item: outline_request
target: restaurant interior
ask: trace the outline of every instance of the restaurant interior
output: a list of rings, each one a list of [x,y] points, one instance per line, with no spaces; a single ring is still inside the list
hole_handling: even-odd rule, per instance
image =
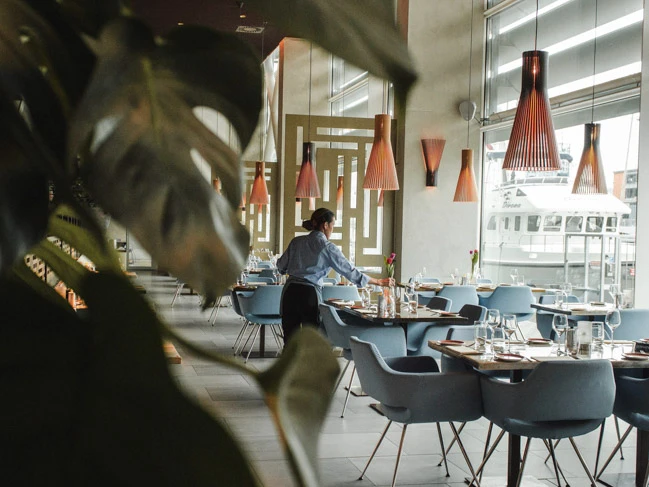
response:
[[[436,485],[527,486],[647,486],[649,482],[649,314],[649,259],[635,250],[649,242],[649,228],[637,224],[649,203],[649,180],[638,164],[649,152],[649,96],[644,96],[643,60],[649,56],[649,17],[641,0],[394,0],[394,18],[419,76],[405,99],[397,86],[305,39],[288,36],[243,1],[188,2],[180,8],[169,2],[137,1],[133,8],[160,33],[172,27],[200,23],[222,29],[236,29],[262,59],[263,88],[260,119],[246,146],[226,115],[206,106],[194,106],[192,114],[231,150],[241,154],[242,197],[235,218],[249,233],[248,251],[234,281],[213,302],[200,289],[159,262],[120,219],[101,213],[106,237],[133,285],[169,330],[163,349],[173,383],[235,438],[259,485],[394,486]],[[321,295],[317,332],[306,326],[301,353],[314,353],[308,371],[294,372],[283,362],[301,354],[296,342],[284,343],[280,305],[287,278],[278,268],[278,260],[294,238],[309,234],[301,225],[321,206],[334,211],[335,226],[329,238],[359,271],[376,278],[394,277],[394,286],[358,288],[334,268],[319,284]],[[31,255],[27,263],[83,316],[87,304]],[[217,195],[228,194],[227,178],[195,150],[192,161]],[[288,393],[263,383],[279,365],[297,386]],[[96,264],[83,255],[77,262],[92,270]],[[285,423],[280,413],[290,409],[294,423]]]

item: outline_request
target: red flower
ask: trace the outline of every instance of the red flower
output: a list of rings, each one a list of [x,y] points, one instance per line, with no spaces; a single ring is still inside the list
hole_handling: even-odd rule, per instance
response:
[[[386,262],[388,265],[393,263],[395,259],[396,255],[393,251],[388,258],[387,257]]]

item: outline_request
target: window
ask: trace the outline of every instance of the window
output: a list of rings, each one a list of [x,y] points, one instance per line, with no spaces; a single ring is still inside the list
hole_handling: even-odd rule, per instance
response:
[[[504,220],[504,230],[508,230],[509,228],[509,217],[505,217]]]
[[[528,215],[527,231],[530,232],[536,232],[539,230],[541,222],[541,217],[537,215],[530,215],[529,217]]]
[[[607,218],[606,227],[606,232],[616,232],[617,228],[617,218],[615,217],[609,217]]]
[[[625,193],[625,198],[629,199],[638,197],[637,196],[637,188],[635,187],[631,188],[626,188]]]
[[[516,216],[515,218],[514,229],[516,231],[520,231],[521,222],[521,218],[520,216]]]
[[[586,221],[586,232],[591,233],[601,233],[603,225],[603,217],[588,217]]]
[[[637,172],[632,173],[628,174],[627,173],[626,182],[628,184],[637,184]]]
[[[566,233],[578,233],[582,231],[583,217],[579,216],[568,216],[566,219]]]
[[[561,216],[554,215],[550,215],[545,217],[543,230],[547,232],[558,232],[561,230],[562,220]]]

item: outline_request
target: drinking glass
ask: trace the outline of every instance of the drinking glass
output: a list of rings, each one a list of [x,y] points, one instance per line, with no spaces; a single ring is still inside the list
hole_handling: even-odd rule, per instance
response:
[[[501,353],[505,351],[506,337],[506,332],[504,328],[500,326],[498,326],[492,329],[492,349],[493,353]]]
[[[280,275],[281,275],[277,267],[274,267],[273,270],[273,277],[276,284],[278,284],[280,279]]]
[[[564,292],[566,297],[572,294],[572,284],[568,282],[561,284],[560,289]],[[565,299],[565,302],[567,302],[567,299]]]
[[[604,334],[604,322],[596,321],[591,322],[592,332],[592,339],[593,349],[599,351],[603,350]]]
[[[413,284],[417,287],[420,285],[422,277],[421,273],[417,273],[413,278]]]
[[[557,341],[558,345],[557,351],[557,355],[567,354],[564,344],[564,352],[561,351],[561,337],[565,332],[568,326],[568,320],[566,315],[560,314],[554,314],[552,322],[552,327],[558,337]]]
[[[559,309],[563,309],[564,307],[564,292],[562,291],[557,291],[555,294],[555,304]]]
[[[425,266],[423,267],[422,268],[421,273],[422,277],[425,277],[427,273],[427,270]]]
[[[616,308],[618,308],[618,296],[620,292],[620,286],[617,284],[611,284],[609,287],[609,292],[612,298]]]
[[[511,338],[517,331],[518,326],[517,325],[517,320],[516,315],[512,314],[503,314],[503,330],[507,336],[507,340],[508,352],[512,353],[511,352]]]
[[[406,297],[408,300],[408,308],[409,312],[413,313],[417,313],[418,299],[417,294],[414,288],[415,287],[408,287],[406,291]]]
[[[249,269],[248,268],[244,268],[242,272],[242,277],[243,285],[245,286],[247,283],[249,273]]]
[[[371,295],[369,289],[363,287],[360,291],[361,298],[362,304],[364,308],[368,308],[370,307],[371,299]]]
[[[515,285],[518,283],[518,270],[519,269],[515,268],[511,270],[510,275],[510,276],[512,280],[512,284]]]
[[[452,272],[450,274],[452,280],[454,284],[457,284],[460,277],[459,269],[458,268],[454,268]]]
[[[488,309],[487,314],[487,325],[490,327],[492,338],[494,333],[495,328],[500,325],[500,313],[498,309]]]
[[[615,348],[614,337],[614,332],[617,327],[621,324],[621,318],[620,313],[618,309],[613,309],[615,310],[608,311],[605,318],[605,322],[611,331],[611,348]]]
[[[487,332],[488,328],[484,321],[474,321],[474,346],[475,350],[482,352],[486,351],[487,336]]]
[[[518,281],[517,285],[521,286],[525,286],[525,279],[524,275],[519,275],[518,280]]]

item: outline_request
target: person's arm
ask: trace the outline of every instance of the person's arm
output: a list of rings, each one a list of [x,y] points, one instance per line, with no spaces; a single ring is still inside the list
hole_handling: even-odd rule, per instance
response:
[[[289,243],[289,245],[282,255],[279,258],[276,263],[277,268],[280,273],[280,274],[285,275],[288,267],[290,256],[289,258],[291,245]]]
[[[382,286],[394,286],[396,281],[392,278],[387,278],[377,279],[369,276],[361,272],[352,265],[346,258],[337,246],[331,242],[327,246],[327,252],[329,260],[329,263],[334,270],[359,287],[366,287],[368,284]]]

